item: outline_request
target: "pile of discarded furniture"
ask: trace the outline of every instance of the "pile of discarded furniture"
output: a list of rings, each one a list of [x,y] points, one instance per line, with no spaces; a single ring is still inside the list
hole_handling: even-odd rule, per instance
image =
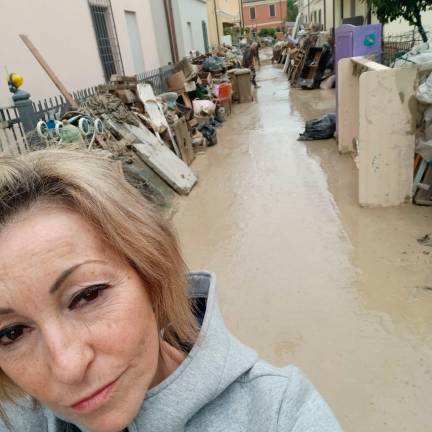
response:
[[[333,88],[335,84],[334,57],[333,47],[329,40],[329,34],[325,32],[320,32],[313,29],[310,31],[303,30],[299,32],[296,39],[289,37],[287,42],[280,48],[281,52],[273,55],[277,57],[277,63],[284,64],[284,72],[288,74],[288,78],[292,87],[297,87],[305,89],[314,89],[318,88],[327,89]]]
[[[98,86],[94,95],[87,97],[79,103],[70,94],[27,36],[21,34],[21,38],[68,102],[71,111],[64,113],[57,112],[54,118],[40,120],[28,137],[30,150],[53,146],[74,149],[86,149],[119,161],[119,166],[126,178],[159,206],[168,208],[175,194],[187,195],[198,181],[190,166],[197,154],[205,152],[207,147],[217,144],[217,130],[231,113],[233,101],[248,102],[252,100],[251,91],[250,70],[240,68],[241,51],[224,47],[206,55],[198,55],[190,61],[186,58],[176,64],[163,86],[169,91],[156,96],[151,83],[138,81],[136,76],[112,75],[109,83]],[[10,88],[16,92],[18,88]]]

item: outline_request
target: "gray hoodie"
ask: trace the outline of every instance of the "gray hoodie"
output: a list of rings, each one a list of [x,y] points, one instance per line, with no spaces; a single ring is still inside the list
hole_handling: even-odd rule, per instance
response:
[[[255,352],[242,344],[228,332],[224,324],[217,303],[216,283],[214,275],[202,272],[190,274],[191,295],[200,307],[197,317],[201,325],[200,337],[182,364],[165,380],[148,392],[140,412],[128,427],[129,432],[298,432],[340,432],[341,429],[329,408],[314,388],[298,369],[292,366],[281,369],[276,368],[259,359]],[[47,409],[34,410],[24,407],[8,410],[14,429],[18,432],[70,432],[80,430],[59,419]],[[0,431],[8,430],[0,426]]]

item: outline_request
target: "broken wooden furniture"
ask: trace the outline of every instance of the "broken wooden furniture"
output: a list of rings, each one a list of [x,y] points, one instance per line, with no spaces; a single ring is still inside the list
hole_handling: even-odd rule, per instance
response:
[[[175,137],[177,142],[177,145],[180,151],[182,160],[189,165],[193,162],[194,158],[194,152],[192,144],[192,141],[185,118],[181,116],[174,126]]]
[[[313,47],[308,50],[301,73],[299,78],[301,82],[301,87],[306,86],[304,87],[312,88],[316,74],[318,70],[318,66],[319,66],[323,51],[323,47]]]
[[[288,70],[288,79],[294,84],[296,83],[299,77],[305,61],[306,53],[303,49],[298,49],[294,56],[292,63]]]
[[[110,130],[114,131],[116,135],[127,139],[131,138],[133,149],[141,160],[145,163],[179,194],[187,196],[198,180],[189,167],[166,146],[160,142],[156,136],[148,129],[143,125],[135,126],[125,123],[122,124],[111,120],[107,117],[104,118],[105,123]]]
[[[415,92],[418,70],[414,67],[392,69],[362,57],[341,59],[338,65],[338,144],[340,153],[358,152],[359,198],[359,205],[367,207],[384,207],[400,205],[411,201],[413,186],[413,164],[415,147],[416,107]]]

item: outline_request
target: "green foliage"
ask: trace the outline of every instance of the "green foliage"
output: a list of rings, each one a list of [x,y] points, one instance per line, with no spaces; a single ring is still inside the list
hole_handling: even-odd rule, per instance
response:
[[[384,24],[391,22],[399,18],[403,18],[413,25],[417,27],[425,43],[427,40],[427,36],[422,24],[421,13],[426,11],[432,9],[432,0],[397,0],[399,1],[391,0],[363,0],[368,4],[371,9],[377,16],[380,22]]]
[[[264,37],[269,36],[274,37],[275,33],[276,33],[276,29],[274,28],[261,28],[258,34],[260,37]]]
[[[298,7],[294,0],[287,0],[287,21],[291,22],[295,22],[298,14]]]

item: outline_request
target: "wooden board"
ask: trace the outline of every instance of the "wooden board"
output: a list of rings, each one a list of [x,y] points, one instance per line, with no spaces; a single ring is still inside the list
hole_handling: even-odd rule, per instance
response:
[[[72,109],[77,109],[78,105],[75,100],[45,60],[42,55],[32,43],[27,35],[20,34],[19,36],[24,43],[47,74],[51,80],[61,93],[69,104]]]
[[[177,144],[181,152],[182,160],[189,165],[193,162],[194,158],[194,153],[191,139],[186,122],[185,118],[180,118],[176,123],[174,127]]]
[[[197,181],[196,177],[187,165],[165,146],[159,142],[157,138],[144,126],[137,127],[132,125],[115,123],[113,121],[111,124],[119,134],[125,137],[132,133],[136,138],[136,142],[132,146],[140,158],[149,166],[179,194],[188,195]]]
[[[138,96],[145,108],[146,113],[150,119],[157,129],[157,133],[161,133],[165,130],[167,130],[169,134],[171,142],[173,146],[174,150],[178,157],[181,157],[181,154],[174,139],[172,131],[167,121],[161,106],[157,100],[151,85],[146,83],[140,83],[137,87]]]

